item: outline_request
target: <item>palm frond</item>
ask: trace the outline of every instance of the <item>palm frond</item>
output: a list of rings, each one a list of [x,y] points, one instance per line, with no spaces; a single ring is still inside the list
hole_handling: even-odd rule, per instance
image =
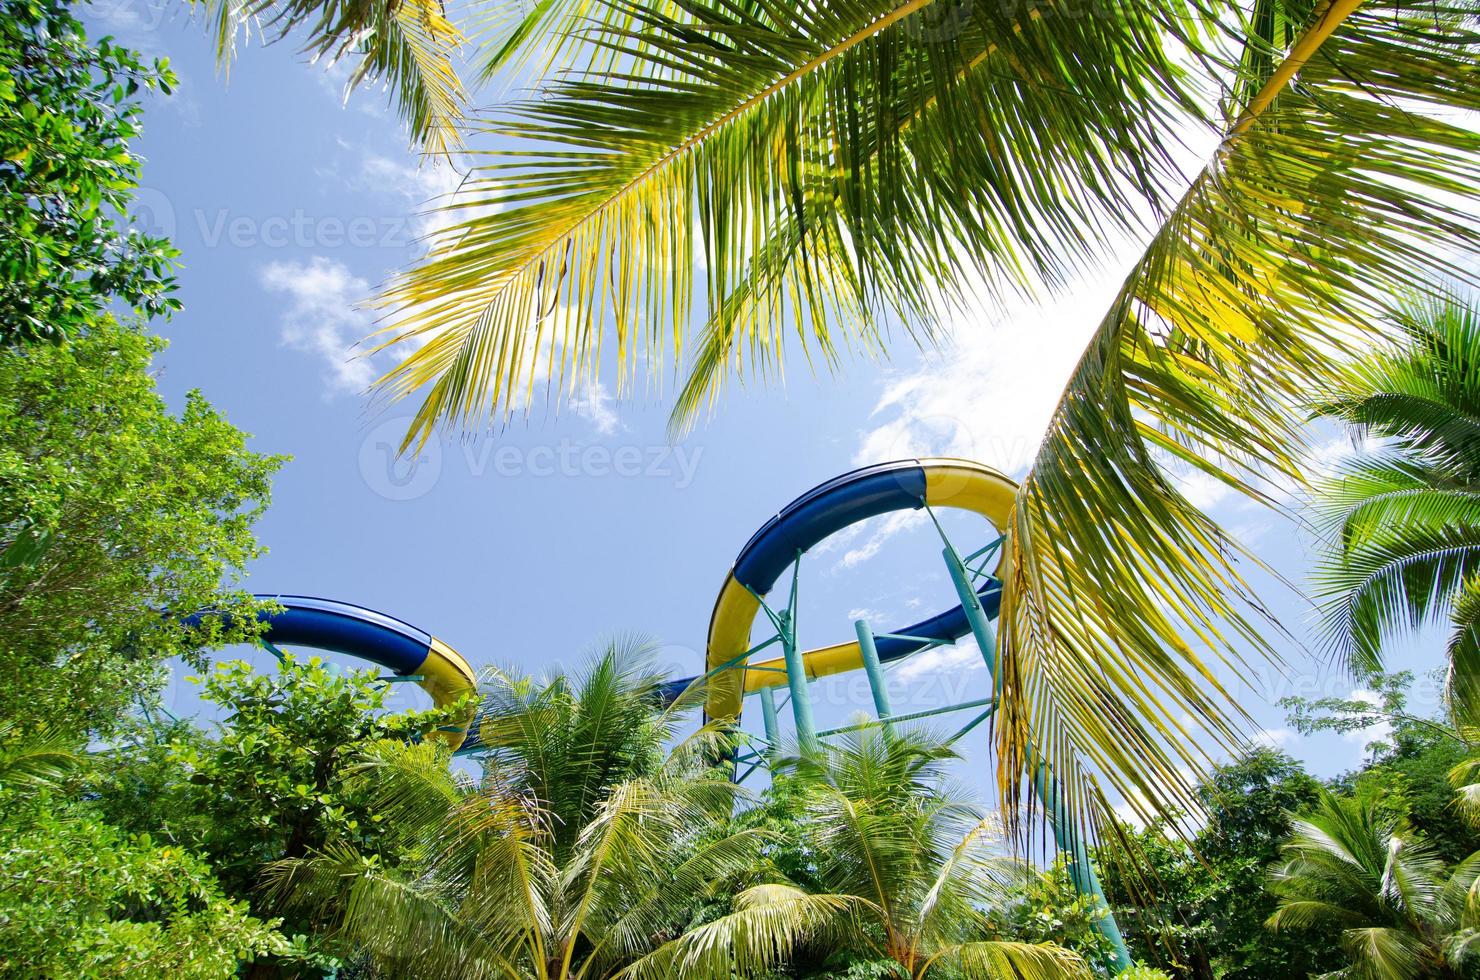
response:
[[[452,975],[479,978],[519,978],[521,974],[486,943],[480,931],[466,927],[456,916],[457,896],[424,881],[407,880],[380,867],[377,862],[343,845],[327,848],[322,854],[274,863],[264,870],[264,880],[271,895],[284,906],[334,924],[331,934],[351,947],[367,952],[397,975],[416,980]]]
[[[1446,699],[1452,716],[1461,726],[1480,726],[1480,576],[1470,576],[1461,587],[1451,606],[1450,622],[1452,631],[1446,649],[1448,660]]]
[[[299,28],[306,28],[303,50],[317,60],[324,57],[332,64],[347,56],[356,59],[348,77],[347,88],[379,81],[392,89],[394,102],[413,139],[432,153],[443,154],[459,147],[458,127],[468,98],[457,72],[457,59],[466,39],[447,18],[441,0],[371,0],[368,4],[346,0],[191,0],[193,7],[203,13],[214,39],[218,63],[228,66],[235,54],[238,36],[255,28],[278,41]]]
[[[1399,333],[1392,342],[1346,366],[1334,389],[1315,407],[1318,412],[1344,420],[1364,433],[1389,440],[1403,458],[1441,470],[1453,481],[1468,481],[1478,476],[1476,459],[1480,457],[1480,309],[1447,290],[1414,299],[1391,310],[1388,315]]]
[[[1238,115],[1218,150],[1154,237],[1077,366],[1018,499],[1010,534],[1000,645],[999,778],[1008,803],[1022,801],[1036,766],[1046,762],[1061,782],[1071,812],[1105,811],[1090,770],[1149,817],[1196,809],[1187,773],[1204,767],[1206,743],[1179,720],[1186,714],[1219,745],[1236,746],[1242,714],[1219,675],[1239,676],[1251,657],[1274,656],[1259,624],[1262,609],[1240,567],[1259,563],[1182,495],[1162,467],[1163,453],[1260,500],[1271,477],[1297,487],[1303,479],[1302,404],[1335,378],[1344,355],[1381,336],[1380,313],[1391,294],[1422,293],[1433,282],[1465,275],[1445,256],[1478,237],[1473,203],[1480,135],[1437,117],[1479,105],[1463,5],[1413,12],[1386,4],[1339,0],[1319,5],[1301,36]]]
[[[47,731],[19,734],[13,722],[0,720],[0,787],[12,789],[31,790],[57,786],[74,770],[80,760],[71,737],[62,733]]]
[[[1024,980],[1090,980],[1094,975],[1080,955],[1064,947],[1048,943],[1033,943],[1002,941],[977,941],[944,948],[931,959],[930,963],[955,966],[968,980],[994,980],[1001,977],[1012,977]]]
[[[1345,930],[1342,934],[1342,946],[1355,961],[1364,968],[1361,974],[1385,980],[1418,980],[1426,974],[1425,965],[1420,946],[1411,934],[1399,929],[1374,927]]]
[[[799,889],[770,885],[747,890],[738,895],[736,911],[694,928],[614,975],[625,980],[666,980],[675,976],[690,980],[719,980],[765,976],[803,943],[850,913],[857,901],[850,896],[808,894]]]
[[[420,444],[440,423],[477,431],[528,401],[539,384],[557,395],[614,355],[620,388],[639,359],[685,358],[691,315],[724,313],[723,337],[711,360],[722,367],[779,365],[782,343],[793,329],[807,356],[833,362],[848,345],[879,348],[871,309],[903,312],[925,338],[942,295],[958,297],[965,278],[982,271],[1005,288],[1042,278],[1055,283],[1096,250],[1096,222],[1133,223],[1134,201],[1160,198],[1173,170],[1157,131],[1190,103],[1162,41],[1165,31],[1196,48],[1196,17],[1178,0],[1153,5],[1096,0],[1093,10],[1047,6],[1015,18],[993,5],[972,5],[962,21],[937,29],[927,0],[859,0],[800,8],[773,0],[742,7],[711,0],[689,0],[682,19],[630,3],[634,29],[601,35],[629,64],[621,71],[556,81],[536,100],[488,123],[488,132],[519,139],[528,148],[497,156],[473,177],[459,206],[495,206],[448,229],[422,264],[393,284],[382,299],[392,312],[383,347],[425,342],[378,383],[392,397],[423,393],[407,443]]]
[[[1320,567],[1313,577],[1322,606],[1321,632],[1329,649],[1364,676],[1381,669],[1383,641],[1401,630],[1413,628],[1452,612],[1453,602],[1466,581],[1480,571],[1480,524],[1450,521],[1450,514],[1473,512],[1468,500],[1436,495],[1413,500],[1403,524],[1365,522],[1350,531],[1340,559]]]

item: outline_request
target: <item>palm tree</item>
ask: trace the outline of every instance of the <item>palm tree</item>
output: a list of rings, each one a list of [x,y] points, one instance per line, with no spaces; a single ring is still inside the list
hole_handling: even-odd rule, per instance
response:
[[[1269,482],[1303,482],[1303,400],[1339,376],[1344,353],[1370,344],[1386,330],[1374,313],[1387,295],[1473,274],[1452,261],[1477,242],[1480,135],[1457,120],[1480,106],[1468,0],[1412,4],[1384,0],[1087,0],[1010,5],[935,0],[687,1],[681,5],[614,4],[623,19],[594,35],[618,64],[548,78],[529,100],[477,117],[470,136],[503,141],[465,183],[456,221],[382,297],[389,316],[381,346],[405,356],[378,384],[383,395],[422,399],[406,443],[417,448],[442,425],[479,433],[528,402],[538,381],[559,397],[608,362],[625,383],[637,364],[685,363],[674,431],[715,405],[729,378],[779,375],[786,346],[831,367],[850,351],[884,349],[891,322],[933,341],[942,311],[966,304],[979,279],[992,295],[1057,286],[1128,233],[1150,233],[1144,252],[1090,339],[1025,479],[1008,529],[999,659],[998,780],[1011,815],[1044,761],[1063,783],[1063,804],[1092,821],[1105,813],[1101,784],[1167,817],[1192,808],[1202,729],[1216,743],[1235,743],[1242,715],[1218,675],[1273,653],[1241,566],[1256,560],[1187,499],[1166,471],[1172,461],[1262,500]],[[1204,139],[1214,148],[1189,179],[1170,146]]]
[[[1326,792],[1312,815],[1295,818],[1292,836],[1282,847],[1282,860],[1273,872],[1271,887],[1281,902],[1268,924],[1271,929],[1302,929],[1320,925],[1338,926],[1350,966],[1332,976],[1374,980],[1424,980],[1467,976],[1480,922],[1480,896],[1474,892],[1480,869],[1480,852],[1463,861],[1451,874],[1423,838],[1398,818],[1383,814],[1375,802],[1340,798]]]
[[[1005,855],[999,819],[984,815],[946,780],[945,763],[958,757],[940,742],[921,734],[886,734],[876,729],[852,733],[814,753],[789,760],[781,773],[793,783],[785,797],[799,807],[793,818],[820,893],[813,901],[831,900],[839,910],[818,930],[828,949],[848,949],[874,959],[894,961],[911,980],[948,972],[969,978],[1089,978],[1090,972],[1080,956],[1061,946],[992,939],[983,908],[1006,903],[1012,885],[1023,882],[1024,866]],[[707,924],[674,943],[674,957],[709,940]],[[656,957],[651,965],[633,971],[634,976],[666,977],[664,960]],[[801,895],[794,887],[774,885],[773,896]]]
[[[1329,542],[1317,571],[1318,592],[1325,598],[1324,631],[1330,646],[1362,676],[1383,670],[1382,646],[1387,637],[1425,621],[1447,616],[1452,627],[1448,643],[1450,700],[1456,719],[1468,726],[1480,720],[1480,484],[1480,311],[1451,297],[1413,304],[1394,313],[1395,341],[1348,365],[1319,410],[1352,426],[1354,435],[1379,440],[1317,487],[1316,501]]]
[[[492,716],[480,732],[489,753],[483,783],[471,788],[448,766],[444,750],[433,744],[383,744],[363,762],[362,776],[378,789],[378,811],[416,856],[405,868],[388,868],[345,847],[271,867],[271,889],[280,900],[317,916],[343,942],[390,975],[408,978],[601,978],[625,972],[648,975],[642,964],[672,958],[676,941],[696,907],[748,872],[762,843],[759,832],[728,828],[737,789],[708,759],[718,744],[718,725],[707,726],[665,751],[691,698],[678,701],[679,710],[658,710],[658,676],[646,667],[647,648],[628,644],[611,647],[576,681],[560,675],[542,685],[496,672],[490,679]],[[713,978],[756,975],[774,966],[793,944],[840,908],[841,900],[761,889],[740,890],[734,912],[708,927],[706,944],[684,946],[680,976]]]

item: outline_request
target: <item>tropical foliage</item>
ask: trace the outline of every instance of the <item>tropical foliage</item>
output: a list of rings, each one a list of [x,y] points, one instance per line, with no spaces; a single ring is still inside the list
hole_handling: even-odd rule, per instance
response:
[[[537,683],[499,673],[492,675],[494,713],[481,729],[489,753],[482,782],[474,787],[447,766],[446,753],[435,744],[383,743],[362,760],[361,771],[379,812],[419,860],[394,870],[345,842],[272,867],[274,891],[291,907],[333,924],[331,932],[348,950],[363,950],[379,968],[399,977],[511,977],[561,978],[636,975],[657,955],[670,962],[674,938],[682,933],[695,904],[745,873],[760,846],[756,833],[725,830],[737,789],[704,758],[717,745],[714,728],[703,728],[665,753],[657,748],[675,734],[679,712],[655,713],[658,680],[641,645],[618,645],[605,650],[582,677]],[[808,924],[826,902],[753,890],[740,892],[728,932],[661,976],[731,976],[773,965],[785,948],[771,931],[778,918]]]
[[[1270,920],[1271,929],[1302,929],[1318,923],[1337,926],[1351,965],[1338,976],[1381,978],[1443,978],[1469,975],[1480,916],[1480,905],[1472,894],[1480,867],[1480,853],[1449,870],[1425,839],[1396,818],[1383,816],[1371,801],[1345,800],[1326,794],[1311,813],[1296,820],[1293,836],[1282,848],[1282,862],[1274,873],[1272,886],[1281,904]]]
[[[248,451],[245,436],[193,391],[178,415],[168,411],[151,375],[150,360],[163,344],[132,327],[115,324],[105,313],[66,346],[34,345],[0,350],[0,575],[0,618],[9,660],[0,688],[8,719],[17,726],[60,725],[79,738],[86,732],[107,730],[128,702],[154,696],[165,660],[177,654],[192,659],[202,645],[247,637],[257,629],[250,595],[228,586],[260,551],[251,527],[269,499],[271,476],[282,460]],[[162,610],[235,609],[234,625],[192,626]]]
[[[89,329],[114,306],[130,307],[143,316],[167,315],[180,307],[173,294],[175,248],[166,240],[138,230],[130,212],[142,161],[128,146],[140,131],[139,93],[158,90],[168,94],[175,79],[164,61],[150,61],[105,39],[93,44],[67,4],[53,0],[6,0],[0,7],[0,229],[0,346],[35,341],[61,342]]]
[[[147,836],[127,835],[104,821],[94,807],[75,798],[75,787],[64,783],[81,759],[74,746],[58,736],[23,737],[8,724],[0,726],[0,918],[0,977],[72,977],[173,976],[195,980],[214,980],[232,972],[239,961],[289,948],[270,923],[251,917],[244,902],[225,897],[208,862],[178,846],[156,844]]]
[[[826,932],[827,944],[898,964],[902,975],[917,980],[944,968],[969,977],[1019,976],[1024,978],[1089,976],[1088,967],[1077,954],[1055,943],[996,938],[984,909],[1006,904],[1011,887],[1023,881],[1022,865],[1004,857],[1000,818],[985,815],[948,782],[945,765],[956,756],[932,738],[871,729],[845,736],[816,755],[806,755],[794,761],[792,778],[799,780],[797,828],[818,885],[838,907]],[[700,927],[678,945],[702,943],[713,924]]]
[[[316,60],[325,59],[331,66],[346,58],[354,59],[345,83],[347,91],[362,84],[380,83],[391,90],[391,97],[414,140],[430,152],[444,153],[458,146],[457,124],[467,96],[457,71],[457,62],[465,37],[448,19],[444,4],[430,0],[373,0],[357,3],[304,0],[191,0],[212,35],[219,63],[227,66],[235,55],[239,35],[250,41],[253,30],[272,40],[282,40],[298,29],[306,35],[302,49]]]
[[[1325,600],[1324,631],[1329,647],[1363,677],[1383,668],[1383,642],[1426,621],[1449,620],[1450,700],[1459,722],[1472,726],[1480,719],[1480,508],[1479,431],[1475,420],[1480,409],[1480,309],[1451,297],[1415,302],[1394,312],[1395,341],[1348,365],[1319,411],[1350,425],[1354,438],[1372,441],[1318,487],[1317,505],[1330,543],[1316,574],[1317,594]]]
[[[355,779],[362,752],[386,740],[420,738],[448,721],[455,708],[386,713],[387,686],[370,671],[340,672],[316,657],[302,661],[288,654],[275,671],[259,673],[243,660],[219,664],[202,682],[201,701],[216,706],[223,719],[216,733],[183,722],[139,724],[88,783],[102,810],[118,825],[188,846],[208,857],[229,894],[262,906],[259,875],[268,862],[303,856],[332,845],[348,844],[388,861],[395,858],[398,835],[373,805],[374,796],[363,780]]]
[[[1310,808],[1319,798],[1323,786],[1288,756],[1271,749],[1258,749],[1209,773],[1197,788],[1207,823],[1187,842],[1158,824],[1139,831],[1123,830],[1124,845],[1135,853],[1136,863],[1149,870],[1139,876],[1122,875],[1126,861],[1104,861],[1106,884],[1117,919],[1135,953],[1150,962],[1171,964],[1185,980],[1300,980],[1323,973],[1341,961],[1326,935],[1270,933],[1264,925],[1277,903],[1266,887],[1269,869],[1292,830],[1294,815]]]

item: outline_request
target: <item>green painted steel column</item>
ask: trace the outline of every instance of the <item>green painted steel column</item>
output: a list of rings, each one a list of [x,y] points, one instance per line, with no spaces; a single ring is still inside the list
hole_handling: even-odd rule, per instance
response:
[[[767,752],[774,759],[777,754],[779,731],[777,711],[773,690],[767,687],[760,689],[759,694],[762,708],[765,731],[768,744]]]
[[[878,654],[874,635],[866,620],[858,619],[854,623],[863,663],[872,694],[877,716],[883,724],[883,729],[887,735],[892,735],[894,731],[891,721],[892,713],[886,684]]]
[[[1057,782],[1043,764],[1039,763],[1034,772],[1033,785],[1048,815],[1058,848],[1068,857],[1070,874],[1081,894],[1091,895],[1104,915],[1095,926],[1114,947],[1118,972],[1133,965],[1127,947],[1106,899],[1084,844],[1064,809],[1057,790]],[[947,543],[943,556],[974,637],[995,685],[996,669],[996,633],[980,604],[979,598],[955,549]]]
[[[800,747],[805,752],[813,752],[817,746],[816,732],[804,663],[796,641],[796,632],[792,609],[787,609],[780,614],[781,626],[780,630],[791,702]]]

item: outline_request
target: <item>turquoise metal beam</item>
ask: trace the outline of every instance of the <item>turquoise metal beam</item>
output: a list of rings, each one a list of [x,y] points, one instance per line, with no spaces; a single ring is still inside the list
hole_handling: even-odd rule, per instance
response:
[[[859,619],[854,623],[864,667],[871,690],[877,716],[883,725],[886,734],[893,735],[894,729],[890,720],[893,713],[890,705],[887,685],[877,651],[874,634],[865,620]]]
[[[766,738],[769,748],[769,752],[774,758],[779,742],[779,726],[774,693],[771,688],[762,688],[759,693],[762,707]]]
[[[1040,761],[1033,774],[1034,788],[1047,813],[1058,847],[1068,857],[1070,874],[1081,893],[1091,896],[1104,915],[1095,926],[1113,946],[1117,962],[1117,972],[1129,968],[1132,963],[1127,947],[1106,899],[1083,841],[1059,797],[1057,781]],[[943,556],[975,640],[992,678],[995,692],[996,664],[996,637],[992,626],[980,604],[965,567],[956,551],[946,538]]]
[[[817,747],[817,738],[803,657],[797,643],[796,620],[799,570],[801,556],[798,552],[794,565],[788,606],[777,617],[787,670],[787,680],[791,695],[791,704],[800,747],[804,753],[814,752]]]
[[[894,723],[902,723],[973,708],[994,705],[994,699],[986,698],[923,710],[907,714],[892,716],[889,720]],[[882,723],[876,720],[870,720],[860,723],[826,730],[816,733],[819,738],[870,728]]]

